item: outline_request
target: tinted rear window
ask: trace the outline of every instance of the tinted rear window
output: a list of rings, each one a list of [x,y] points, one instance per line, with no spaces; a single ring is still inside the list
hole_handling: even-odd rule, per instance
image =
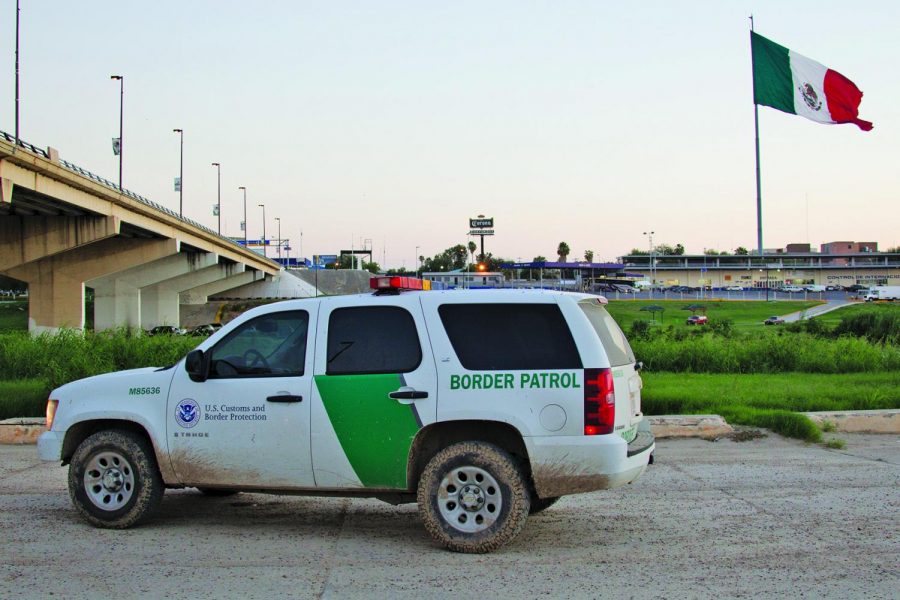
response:
[[[461,364],[468,370],[537,370],[581,368],[582,364],[578,351],[567,324],[558,306],[554,304],[493,304],[446,304],[439,307],[438,311],[450,341]]]
[[[634,363],[635,359],[633,352],[623,332],[616,322],[603,306],[599,304],[594,300],[579,302],[579,306],[588,318],[597,334],[608,356],[611,366],[621,366]]]

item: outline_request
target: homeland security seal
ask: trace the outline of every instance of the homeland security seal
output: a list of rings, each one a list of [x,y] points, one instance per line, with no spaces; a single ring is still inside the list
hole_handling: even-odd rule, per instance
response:
[[[185,428],[193,428],[200,421],[201,413],[199,405],[192,399],[184,399],[176,406],[175,417],[179,425]]]
[[[805,83],[798,87],[798,90],[801,94],[805,102],[809,108],[815,111],[819,111],[822,106],[822,102],[818,99],[818,95],[812,85],[808,83]]]

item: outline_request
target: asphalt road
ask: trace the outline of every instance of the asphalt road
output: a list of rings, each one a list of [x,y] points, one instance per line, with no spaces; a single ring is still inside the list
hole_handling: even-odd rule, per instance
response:
[[[663,440],[657,445],[656,462],[641,480],[621,490],[568,497],[545,513],[531,518],[521,536],[511,545],[492,555],[458,555],[436,547],[425,535],[413,505],[394,507],[372,500],[327,499],[244,494],[228,498],[206,498],[191,490],[168,491],[159,517],[142,527],[122,532],[95,529],[84,523],[71,507],[65,487],[66,470],[37,460],[34,447],[0,446],[0,598],[95,597],[244,598],[603,598],[898,598],[900,576],[900,437],[844,434],[847,450],[829,450],[774,436],[750,441]]]

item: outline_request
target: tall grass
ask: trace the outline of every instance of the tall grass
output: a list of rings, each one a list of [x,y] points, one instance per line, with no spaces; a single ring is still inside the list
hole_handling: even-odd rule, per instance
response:
[[[51,389],[67,382],[93,375],[125,369],[173,364],[198,344],[201,339],[196,337],[134,335],[126,329],[99,333],[69,331],[31,336],[26,332],[13,332],[0,334],[0,380],[37,379],[43,380]]]
[[[843,337],[835,339],[818,337],[808,333],[793,333],[780,335],[741,335],[730,337],[708,334],[690,335],[682,339],[660,336],[648,338],[633,338],[631,342],[636,356],[651,371],[710,373],[768,373],[791,372],[824,373],[856,373],[874,371],[891,371],[900,369],[900,347],[891,344],[875,345],[863,338]]]
[[[44,380],[32,380],[0,381],[0,420],[21,417],[37,417],[44,416],[48,395],[50,389]]]

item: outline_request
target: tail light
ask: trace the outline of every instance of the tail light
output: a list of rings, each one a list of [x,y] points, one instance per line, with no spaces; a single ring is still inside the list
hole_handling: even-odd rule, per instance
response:
[[[46,410],[46,429],[51,431],[58,405],[58,400],[52,399],[47,401]]]
[[[609,434],[614,431],[615,415],[615,394],[613,377],[611,369],[584,369],[584,435],[600,435]]]

